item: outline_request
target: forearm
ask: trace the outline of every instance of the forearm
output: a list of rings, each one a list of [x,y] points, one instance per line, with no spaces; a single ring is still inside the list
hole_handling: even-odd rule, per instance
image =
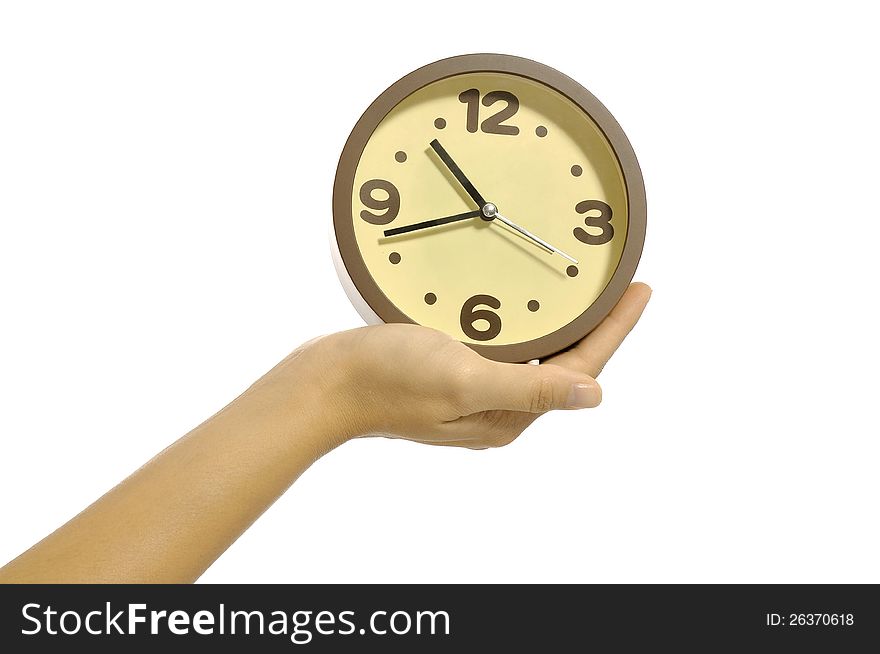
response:
[[[482,449],[505,445],[515,439],[537,416],[549,410],[597,407],[602,397],[594,378],[639,319],[651,293],[647,285],[633,284],[606,320],[578,345],[536,366],[492,362],[444,333],[414,325],[396,324],[361,328],[310,341],[289,356],[228,407],[164,451],[96,503],[0,571],[0,582],[185,582],[195,580],[318,457],[348,439],[365,434],[380,434],[432,444]]]
[[[348,437],[337,421],[326,418],[334,412],[324,403],[334,390],[312,379],[298,379],[292,385],[289,377],[299,374],[294,361],[284,361],[228,407],[173,444],[83,512],[1,570],[0,582],[192,582],[318,458]]]

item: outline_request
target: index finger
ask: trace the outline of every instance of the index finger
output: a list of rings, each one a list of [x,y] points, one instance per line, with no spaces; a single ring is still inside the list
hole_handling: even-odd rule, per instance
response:
[[[651,296],[651,288],[644,283],[635,283],[630,285],[618,303],[605,319],[588,335],[571,348],[546,360],[541,363],[550,363],[588,374],[595,378],[638,321]]]

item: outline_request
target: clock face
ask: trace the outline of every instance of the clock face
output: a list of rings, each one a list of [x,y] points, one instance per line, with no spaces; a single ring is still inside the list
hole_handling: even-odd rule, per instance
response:
[[[497,55],[473,55],[446,60],[421,69],[389,89],[362,118],[343,154],[334,192],[334,223],[344,265],[360,295],[380,318],[387,321],[409,321],[442,330],[494,359],[516,361],[540,357],[565,348],[586,334],[616,302],[634,272],[644,234],[644,197],[637,165],[620,159],[619,127],[595,99],[571,80],[534,62]],[[487,67],[487,58],[507,64]],[[451,61],[457,73],[445,74]],[[642,192],[633,200],[632,185]],[[595,106],[583,107],[585,95]],[[607,291],[617,276],[617,288]]]

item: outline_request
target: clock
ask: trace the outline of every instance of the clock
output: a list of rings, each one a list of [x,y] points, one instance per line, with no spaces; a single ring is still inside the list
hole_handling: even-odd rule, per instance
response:
[[[567,348],[585,336],[610,312],[630,283],[642,251],[646,226],[646,201],[642,175],[629,140],[608,110],[579,83],[550,67],[523,58],[497,54],[474,54],[448,58],[422,67],[397,81],[374,101],[357,122],[342,151],[333,188],[333,239],[336,269],[349,298],[365,321],[415,323],[444,331],[488,358],[511,363],[539,359]]]

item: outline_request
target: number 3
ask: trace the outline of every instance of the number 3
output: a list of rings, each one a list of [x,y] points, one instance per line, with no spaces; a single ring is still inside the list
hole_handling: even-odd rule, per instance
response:
[[[611,241],[614,235],[614,229],[610,223],[613,214],[610,205],[598,200],[586,200],[578,203],[575,207],[577,213],[584,214],[597,209],[599,216],[588,215],[584,220],[587,227],[599,227],[602,231],[598,234],[592,234],[580,227],[576,227],[573,231],[574,236],[583,243],[593,245],[601,245]]]

